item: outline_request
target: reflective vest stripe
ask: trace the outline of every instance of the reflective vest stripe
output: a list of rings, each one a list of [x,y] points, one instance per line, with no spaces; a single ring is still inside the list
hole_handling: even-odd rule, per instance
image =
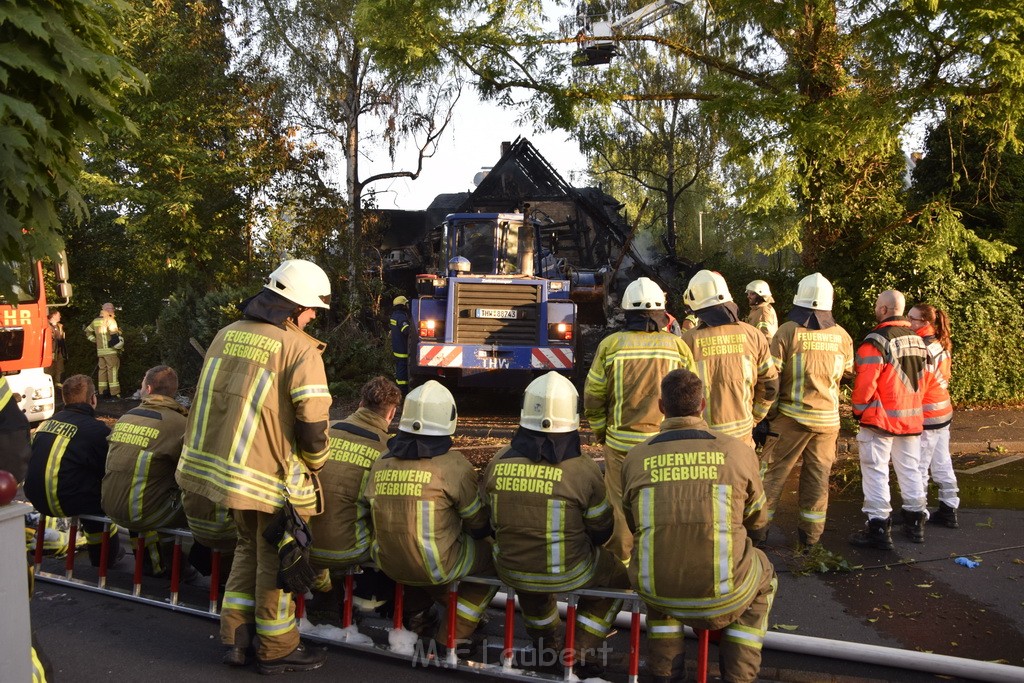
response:
[[[638,501],[638,525],[640,533],[638,541],[639,553],[638,583],[642,592],[653,595],[656,591],[655,582],[654,559],[654,538],[655,534],[654,517],[655,487],[647,487],[640,490]]]
[[[53,516],[60,517],[66,516],[63,511],[58,498],[59,476],[60,466],[70,443],[70,439],[64,435],[56,434],[48,456],[45,479],[47,503]]]
[[[306,385],[291,390],[290,395],[293,402],[297,402],[311,398],[332,398],[327,385]]]
[[[256,379],[249,388],[239,421],[236,426],[233,439],[234,450],[230,460],[235,464],[245,464],[249,451],[258,428],[263,404],[273,386],[274,373],[265,369],[261,369]]]
[[[424,567],[435,584],[448,583],[441,561],[440,553],[436,543],[434,516],[435,510],[433,501],[426,500],[419,502],[416,511],[416,527],[419,532],[418,544],[420,548],[421,558]]]
[[[610,509],[610,505],[606,497],[599,504],[586,509],[583,515],[585,519],[590,520],[598,518],[606,513]]]
[[[138,523],[143,517],[144,494],[154,453],[150,451],[141,451],[137,457],[133,474],[133,479],[129,495],[129,516],[133,523]]]
[[[546,522],[547,526],[547,571],[556,574],[562,573],[565,569],[565,518],[564,501],[552,499],[547,502]]]
[[[209,417],[209,409],[213,404],[213,390],[222,362],[221,358],[213,358],[206,363],[199,381],[197,396],[194,404],[195,418],[192,423],[191,446],[195,449],[200,448],[204,441]]]
[[[713,485],[712,503],[714,507],[714,533],[716,541],[714,545],[714,564],[718,595],[725,595],[731,592],[733,588],[732,565],[732,530],[731,509],[732,487],[724,484]]]

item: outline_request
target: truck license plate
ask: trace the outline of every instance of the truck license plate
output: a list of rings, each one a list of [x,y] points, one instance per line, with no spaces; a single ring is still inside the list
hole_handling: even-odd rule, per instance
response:
[[[490,309],[478,308],[475,312],[476,318],[509,319],[516,319],[518,316],[516,310],[508,309]]]

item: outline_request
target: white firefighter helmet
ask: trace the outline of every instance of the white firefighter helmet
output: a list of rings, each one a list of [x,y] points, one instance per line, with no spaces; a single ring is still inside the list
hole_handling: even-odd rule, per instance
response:
[[[555,371],[551,371],[533,380],[525,390],[520,420],[520,426],[536,431],[548,433],[567,433],[579,429],[578,391],[571,381]]]
[[[405,399],[399,429],[410,434],[430,436],[448,436],[454,434],[457,422],[456,403],[450,391],[436,380],[431,380],[413,389]]]
[[[794,305],[821,311],[832,311],[834,292],[832,284],[820,273],[815,273],[805,277],[799,282],[797,292],[793,300]]]
[[[767,300],[771,298],[772,296],[768,283],[766,281],[758,279],[750,282],[746,286],[746,292],[753,293]]]
[[[733,301],[724,277],[720,273],[707,270],[701,270],[690,279],[683,298],[684,302],[691,310],[696,311]]]
[[[308,308],[328,308],[331,293],[329,278],[322,268],[308,260],[290,259],[282,262],[277,269],[270,274],[265,288],[278,294],[298,305]]]
[[[463,256],[457,256],[449,260],[448,264],[448,268],[450,272],[467,273],[471,271],[471,263],[469,259]]]
[[[661,288],[652,280],[646,277],[641,277],[628,285],[624,292],[621,303],[623,310],[664,310],[666,297]]]

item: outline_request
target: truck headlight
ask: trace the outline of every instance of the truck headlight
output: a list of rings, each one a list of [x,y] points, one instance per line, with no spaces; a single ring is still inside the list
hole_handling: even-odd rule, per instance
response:
[[[52,398],[54,394],[52,387],[42,387],[34,390],[33,395],[33,400],[39,400],[48,398]]]

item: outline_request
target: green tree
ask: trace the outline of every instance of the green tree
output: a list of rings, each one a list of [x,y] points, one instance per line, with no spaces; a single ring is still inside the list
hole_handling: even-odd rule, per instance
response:
[[[62,247],[63,216],[78,221],[86,216],[87,208],[78,189],[82,165],[81,147],[86,140],[103,141],[103,130],[131,130],[131,126],[119,110],[117,100],[123,93],[140,90],[145,84],[144,76],[120,57],[110,26],[126,7],[122,1],[100,2],[93,0],[9,0],[0,7],[0,161],[0,291],[9,292],[15,279],[10,264],[24,259],[27,253],[32,259],[55,255]],[[61,214],[62,205],[70,210]]]

